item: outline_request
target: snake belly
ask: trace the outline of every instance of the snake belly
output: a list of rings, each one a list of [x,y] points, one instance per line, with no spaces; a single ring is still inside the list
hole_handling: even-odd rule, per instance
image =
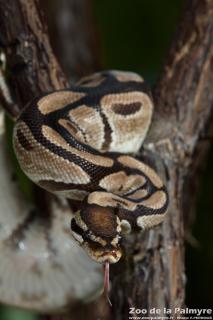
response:
[[[83,78],[80,82],[68,89],[48,93],[30,102],[15,124],[13,138],[15,151],[21,167],[28,177],[38,185],[50,192],[77,201],[80,205],[71,222],[71,230],[74,237],[95,261],[114,263],[119,260],[122,254],[120,244],[123,233],[153,227],[163,221],[168,207],[168,194],[166,188],[157,174],[150,166],[134,158],[130,154],[138,151],[146,136],[151,120],[153,109],[153,105],[149,90],[141,77],[135,73],[116,71],[105,71]]]

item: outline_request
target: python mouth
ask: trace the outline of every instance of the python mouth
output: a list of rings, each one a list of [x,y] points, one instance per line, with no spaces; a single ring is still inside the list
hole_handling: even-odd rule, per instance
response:
[[[120,259],[122,255],[121,248],[115,248],[111,250],[106,248],[103,248],[99,247],[94,250],[94,246],[88,243],[87,243],[85,248],[90,257],[94,260],[100,263],[105,263],[107,262],[111,264],[113,263],[117,263]]]

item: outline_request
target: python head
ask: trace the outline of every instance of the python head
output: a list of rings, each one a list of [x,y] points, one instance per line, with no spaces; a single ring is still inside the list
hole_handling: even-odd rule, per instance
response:
[[[97,262],[102,263],[116,263],[122,257],[122,252],[120,246],[120,239],[121,227],[119,218],[115,214],[113,208],[107,207],[102,207],[98,205],[92,204],[85,204],[82,209],[77,212],[71,222],[71,228],[73,236],[80,244],[85,250],[91,258]]]

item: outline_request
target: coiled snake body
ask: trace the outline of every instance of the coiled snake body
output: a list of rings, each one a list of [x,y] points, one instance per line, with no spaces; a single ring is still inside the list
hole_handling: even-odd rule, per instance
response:
[[[53,92],[36,99],[27,106],[16,123],[14,131],[14,144],[16,155],[23,170],[36,184],[49,191],[81,202],[81,207],[76,213],[71,223],[72,234],[92,258],[99,262],[115,263],[120,259],[121,255],[120,241],[122,233],[154,226],[160,223],[164,218],[168,204],[168,197],[166,189],[161,180],[154,170],[144,163],[127,154],[138,151],[146,135],[151,120],[153,105],[147,88],[142,78],[136,74],[127,72],[109,71],[95,74],[82,80],[75,86],[69,89]]]

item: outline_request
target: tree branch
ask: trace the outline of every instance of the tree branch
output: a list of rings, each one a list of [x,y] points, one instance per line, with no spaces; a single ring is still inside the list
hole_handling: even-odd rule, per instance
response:
[[[68,86],[68,84],[52,52],[47,34],[47,28],[42,15],[41,10],[39,10],[39,1],[27,1],[21,0],[19,1],[0,1],[0,8],[1,15],[0,26],[1,30],[0,41],[1,45],[4,49],[7,58],[7,62],[10,70],[10,81],[18,103],[20,108],[21,108],[34,97],[42,92],[46,92],[50,90],[62,88]]]
[[[183,14],[175,37],[161,76],[154,90],[153,94],[156,107],[151,129],[148,136],[145,147],[148,158],[154,159],[159,174],[164,178],[170,194],[170,203],[168,216],[163,225],[142,235],[131,236],[125,240],[124,247],[128,257],[122,261],[114,269],[112,297],[114,309],[114,319],[122,319],[128,315],[129,307],[145,308],[149,311],[152,307],[159,308],[180,308],[184,306],[184,290],[185,284],[184,261],[184,215],[188,214],[189,208],[192,204],[189,200],[190,184],[187,177],[195,179],[197,169],[203,161],[209,145],[201,143],[201,136],[209,132],[212,115],[212,109],[213,95],[211,85],[213,76],[211,71],[212,63],[212,1],[189,0]]]
[[[9,83],[10,89],[13,93],[13,98],[17,101],[18,109],[13,109],[13,103],[9,104],[7,110],[13,116],[17,117],[27,102],[36,96],[44,92],[68,87],[68,83],[52,51],[47,34],[47,30],[44,18],[42,15],[41,8],[38,0],[10,0],[6,1],[0,0],[0,43],[5,53],[9,77]],[[54,244],[61,266],[65,263],[63,271],[65,276],[67,266],[69,270],[68,291],[63,298],[62,294],[63,303],[68,304],[71,309],[77,298],[86,299],[93,293],[100,288],[102,276],[101,271],[101,267],[96,264],[91,262],[91,260],[71,239],[71,234],[67,233],[67,240],[63,242],[61,237],[64,233],[64,224],[69,228],[69,222],[72,216],[72,212],[66,202],[63,203],[43,190],[36,188],[36,194],[38,197],[37,209],[40,209],[40,215],[48,220],[49,214],[52,218],[52,230],[54,226],[54,221],[57,221],[57,228],[55,229]],[[11,181],[10,171],[7,167],[12,165],[4,160],[7,155],[4,148],[5,138],[4,130],[1,134],[1,147],[2,165],[0,169],[0,173],[4,174],[6,190],[1,189],[0,197],[3,201],[3,209],[5,204],[5,199],[10,205],[6,212],[1,208],[0,223],[2,227],[12,214],[11,220],[14,224],[22,218],[26,219],[26,215],[30,214],[29,210],[25,209],[27,205],[26,199],[22,198],[18,189],[18,185]],[[7,295],[1,294],[1,298],[5,302],[39,310],[38,298],[44,294],[44,290],[22,300],[22,295],[17,293],[13,292],[14,300],[10,301]],[[49,301],[51,309],[55,308],[48,299],[48,295],[44,295],[43,303],[47,306],[41,311],[47,312]],[[15,211],[9,208],[16,203],[19,204],[20,200],[23,205],[17,206]],[[4,260],[4,251],[5,246],[1,246],[1,256]],[[42,288],[42,278],[37,283],[37,292],[40,285]],[[59,269],[51,271],[55,272],[55,278],[61,271]],[[11,187],[11,193],[7,192],[7,198],[4,193]],[[11,253],[11,265],[13,265],[13,257]],[[35,247],[38,238],[33,240]],[[12,232],[15,226],[10,226]],[[61,287],[59,292],[64,292]],[[78,265],[79,263],[82,269],[80,270]],[[79,297],[75,296],[78,291]],[[60,299],[58,295],[57,304]],[[17,287],[17,292],[21,289]],[[64,247],[60,249],[57,246]],[[63,257],[59,257],[61,253]],[[27,272],[31,272],[27,268]]]

